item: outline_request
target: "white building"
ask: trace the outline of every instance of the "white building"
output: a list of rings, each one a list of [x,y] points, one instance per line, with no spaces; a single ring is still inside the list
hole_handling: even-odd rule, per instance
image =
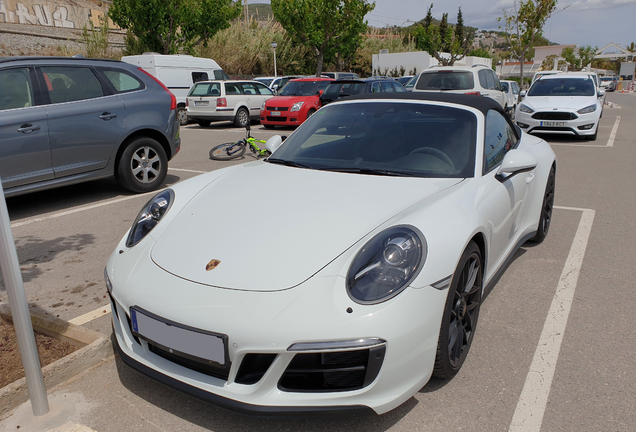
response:
[[[392,72],[404,70],[404,75],[410,75],[419,73],[428,68],[439,64],[438,60],[425,51],[418,51],[416,52],[410,52],[394,53],[382,52],[378,54],[373,54],[372,59],[372,67],[373,75],[393,75]],[[469,56],[461,59],[455,62],[454,66],[471,66],[475,64],[482,64],[492,68],[492,59]],[[440,53],[443,58],[449,58],[451,54],[445,53]]]

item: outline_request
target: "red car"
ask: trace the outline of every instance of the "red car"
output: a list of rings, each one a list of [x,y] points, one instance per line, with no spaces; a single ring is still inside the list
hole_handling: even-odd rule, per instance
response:
[[[302,78],[289,81],[282,90],[280,95],[266,100],[261,108],[260,115],[260,122],[267,128],[272,128],[276,126],[297,126],[302,123],[320,108],[320,95],[333,79],[325,78],[312,77],[310,78]]]

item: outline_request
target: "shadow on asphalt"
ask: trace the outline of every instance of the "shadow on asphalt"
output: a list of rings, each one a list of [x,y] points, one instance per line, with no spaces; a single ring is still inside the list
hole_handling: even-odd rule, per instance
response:
[[[7,198],[7,205],[11,221],[13,222],[47,213],[67,210],[80,206],[93,204],[105,200],[137,195],[120,186],[114,178],[108,178],[33,193]],[[168,173],[162,188],[170,186],[180,181],[181,177]]]
[[[221,432],[234,432],[238,430],[281,431],[292,431],[297,432],[308,431],[363,430],[367,432],[379,432],[388,430],[405,417],[418,403],[415,398],[411,398],[397,408],[381,416],[373,416],[349,418],[337,417],[320,417],[284,418],[256,417],[236,413],[220,408],[167,387],[141,374],[127,366],[118,356],[115,362],[120,381],[125,388],[149,403],[173,415],[206,429]],[[112,343],[116,343],[111,336]]]

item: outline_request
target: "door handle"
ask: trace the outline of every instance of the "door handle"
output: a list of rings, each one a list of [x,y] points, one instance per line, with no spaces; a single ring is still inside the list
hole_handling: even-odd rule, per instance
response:
[[[115,114],[113,114],[109,112],[104,112],[100,117],[100,119],[107,121],[111,119],[115,118],[118,116]]]
[[[40,125],[24,124],[19,128],[18,127],[17,131],[23,133],[28,134],[32,133],[37,130],[40,130]]]

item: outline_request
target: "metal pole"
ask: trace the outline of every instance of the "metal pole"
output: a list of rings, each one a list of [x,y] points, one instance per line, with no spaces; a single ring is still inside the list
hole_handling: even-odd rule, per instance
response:
[[[274,65],[275,73],[275,77],[277,77],[277,73],[276,58],[276,48],[274,48]]]
[[[49,406],[38,354],[30,315],[12,232],[1,179],[0,180],[0,194],[2,198],[0,204],[0,266],[4,280],[17,338],[34,416],[43,416],[49,412]]]

